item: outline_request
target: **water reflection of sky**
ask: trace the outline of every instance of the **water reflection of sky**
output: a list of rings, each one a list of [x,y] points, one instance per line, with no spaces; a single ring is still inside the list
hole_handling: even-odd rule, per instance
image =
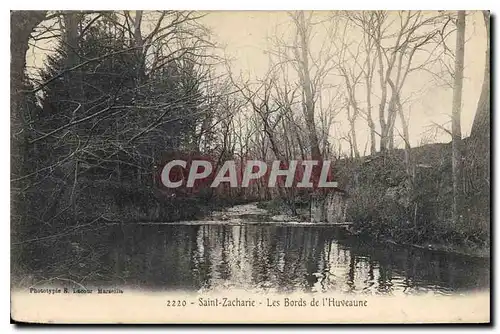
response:
[[[196,247],[191,256],[195,281],[200,282],[200,291],[212,290],[221,291],[232,288],[279,292],[303,291],[308,292],[324,292],[331,291],[361,294],[403,294],[427,292],[442,293],[446,294],[456,290],[463,290],[488,287],[489,270],[483,261],[436,254],[419,250],[399,250],[379,248],[368,245],[337,241],[333,232],[323,228],[271,227],[247,226],[208,226],[199,226],[196,235]]]
[[[332,292],[362,294],[390,294],[437,293],[444,294],[489,288],[489,260],[425,251],[419,249],[377,245],[360,239],[343,237],[334,229],[326,227],[301,227],[244,225],[240,226],[216,225],[116,225],[100,229],[98,233],[76,235],[72,242],[44,248],[39,244],[31,244],[32,248],[26,247],[20,255],[25,257],[32,273],[40,284],[47,281],[46,277],[56,277],[87,286],[92,285],[160,290],[205,291],[224,291],[230,289],[239,289],[264,292]]]

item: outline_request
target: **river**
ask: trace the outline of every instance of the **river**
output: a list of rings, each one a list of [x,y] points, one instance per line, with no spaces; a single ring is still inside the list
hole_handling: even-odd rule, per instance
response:
[[[417,249],[372,244],[368,241],[341,236],[337,229],[325,227],[311,227],[255,225],[230,226],[226,225],[143,225],[116,229],[114,234],[116,243],[109,255],[102,260],[121,278],[119,283],[129,286],[156,290],[221,291],[235,288],[255,291],[278,292],[333,292],[388,294],[428,292],[443,294],[489,288],[489,260]]]
[[[176,290],[200,292],[239,289],[254,291],[282,293],[287,292],[331,292],[365,294],[403,294],[426,293],[447,294],[489,289],[490,274],[489,259],[469,257],[460,255],[400,246],[376,244],[370,241],[345,235],[339,228],[324,226],[300,226],[296,224],[269,222],[247,224],[244,219],[229,217],[229,221],[162,224],[118,224],[103,226],[92,232],[92,238],[82,232],[68,248],[32,249],[29,254],[43,254],[30,259],[33,268],[45,277],[64,277],[82,286],[97,285],[168,291]],[[233,210],[234,215],[244,216],[248,210]]]

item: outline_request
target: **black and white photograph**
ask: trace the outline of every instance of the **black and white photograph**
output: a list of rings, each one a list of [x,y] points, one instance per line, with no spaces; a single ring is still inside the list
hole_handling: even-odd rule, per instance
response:
[[[491,215],[490,11],[486,10],[294,10],[284,11],[86,10],[11,10],[10,15],[10,250],[11,320],[21,323],[249,323],[321,323],[325,324],[418,323],[490,323]]]

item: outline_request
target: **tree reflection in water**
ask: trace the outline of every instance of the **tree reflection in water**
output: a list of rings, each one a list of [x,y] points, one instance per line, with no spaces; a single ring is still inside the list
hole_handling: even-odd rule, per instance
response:
[[[359,240],[342,239],[334,230],[327,228],[242,225],[236,226],[205,225],[201,226],[162,226],[160,232],[143,244],[149,248],[139,252],[147,261],[147,266],[154,266],[152,262],[161,267],[162,279],[154,269],[147,274],[136,271],[137,275],[161,288],[182,288],[190,290],[222,290],[230,288],[276,292],[290,292],[295,291],[316,292],[335,291],[347,293],[391,294],[430,291],[447,292],[488,287],[489,270],[486,260],[469,258],[414,249],[396,249],[386,246],[375,245]],[[165,246],[161,248],[154,245],[160,238]]]
[[[42,259],[33,259],[31,271],[47,277],[61,275],[87,285],[97,284],[156,290],[174,290],[197,291],[237,289],[256,290],[271,292],[324,292],[329,291],[358,294],[402,294],[422,292],[448,293],[459,291],[489,288],[489,260],[434,252],[411,248],[378,245],[356,238],[344,238],[334,229],[326,227],[301,227],[258,225],[228,226],[224,225],[116,225],[99,231],[98,237],[80,236],[80,247],[84,250],[76,257],[72,251],[48,253]],[[64,268],[51,265],[57,261],[67,263]]]

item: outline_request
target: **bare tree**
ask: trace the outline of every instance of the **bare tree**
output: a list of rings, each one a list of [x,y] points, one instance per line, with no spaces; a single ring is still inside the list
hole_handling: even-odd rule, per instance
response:
[[[461,210],[463,191],[462,185],[463,169],[463,163],[462,159],[463,155],[462,143],[461,124],[462,89],[463,85],[464,56],[465,36],[465,11],[458,11],[457,26],[454,81],[453,95],[452,116],[452,167],[453,189],[453,193],[452,216],[453,222],[458,223],[461,221]]]
[[[336,61],[338,70],[341,77],[343,78],[345,87],[345,107],[347,112],[347,116],[350,128],[349,131],[349,143],[354,157],[359,158],[360,156],[356,132],[356,122],[361,110],[358,106],[358,100],[356,94],[356,90],[359,83],[360,83],[363,71],[358,69],[357,63],[360,56],[360,44],[355,52],[351,52],[349,43],[346,39],[348,24],[345,24],[342,38],[341,45],[337,47],[337,54],[338,60]],[[350,57],[345,56],[349,52]]]
[[[307,127],[311,149],[311,155],[313,160],[320,160],[321,156],[315,121],[315,100],[318,89],[318,87],[313,87],[313,83],[310,71],[310,55],[309,46],[311,35],[311,13],[306,20],[303,10],[290,15],[295,25],[296,31],[296,37],[294,45],[294,52],[295,60],[297,63],[297,69],[303,93],[303,109]]]
[[[321,153],[318,132],[316,125],[318,113],[317,110],[317,105],[325,78],[329,74],[333,68],[333,64],[331,54],[331,44],[328,39],[325,39],[319,51],[310,49],[315,29],[315,27],[320,26],[324,28],[327,34],[333,31],[331,26],[324,26],[324,22],[321,19],[317,20],[313,12],[309,12],[297,11],[289,14],[293,31],[293,35],[290,39],[280,36],[277,31],[272,41],[273,47],[267,50],[273,65],[279,67],[284,71],[286,77],[289,74],[287,68],[290,67],[294,70],[295,74],[298,79],[295,84],[286,83],[295,89],[296,86],[299,90],[302,101],[302,115],[307,133],[307,141],[309,145],[312,159],[321,159]],[[288,81],[293,81],[290,76]]]
[[[364,60],[358,60],[361,51],[359,47],[357,49],[357,54],[354,55],[349,48],[347,50],[355,60],[355,64],[359,67],[363,75],[365,87],[366,105],[365,109],[361,108],[360,112],[362,116],[366,120],[370,133],[370,154],[376,154],[376,136],[377,132],[375,126],[372,115],[372,100],[374,75],[376,64],[376,59],[372,54],[375,49],[375,44],[371,29],[374,26],[375,14],[374,12],[348,12],[347,15],[348,22],[352,22],[353,24],[361,29],[363,36],[360,42],[364,56]]]
[[[426,15],[419,11],[415,12],[409,11],[401,11],[397,13],[398,17],[395,21],[399,23],[399,27],[393,27],[393,20],[388,20],[388,12],[373,12],[374,16],[365,27],[373,39],[378,66],[378,74],[380,83],[381,95],[379,106],[379,119],[381,131],[380,150],[384,151],[393,147],[394,133],[394,126],[400,106],[397,102],[401,100],[402,90],[409,74],[431,65],[436,59],[435,48],[429,52],[426,60],[418,65],[413,63],[416,53],[435,40],[442,28],[442,22],[447,18],[445,14]],[[391,90],[391,97],[389,97],[389,86]],[[405,138],[406,143],[409,138]]]

